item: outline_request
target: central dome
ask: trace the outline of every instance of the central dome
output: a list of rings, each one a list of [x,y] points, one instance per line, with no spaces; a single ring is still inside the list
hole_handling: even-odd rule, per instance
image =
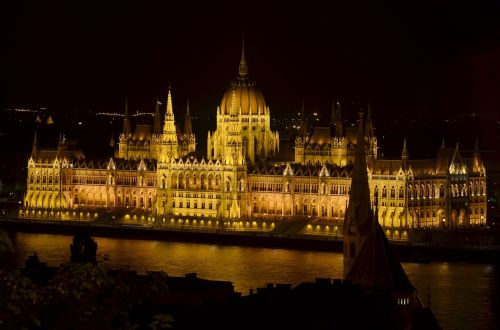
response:
[[[255,82],[249,80],[247,76],[248,74],[248,68],[245,57],[244,47],[244,43],[243,41],[241,58],[239,66],[239,75],[236,82],[232,83],[225,93],[220,104],[220,110],[222,115],[230,115],[233,107],[238,115],[241,108],[241,115],[256,115],[265,114],[266,104],[263,96],[259,89],[256,87]]]
[[[224,95],[220,104],[221,115],[229,115],[233,106],[233,90],[235,95],[234,100],[234,105],[238,114],[241,106],[241,115],[252,115],[265,114],[266,105],[265,100],[260,90],[256,87],[254,83],[240,77],[237,82],[233,82],[231,86],[227,90]]]

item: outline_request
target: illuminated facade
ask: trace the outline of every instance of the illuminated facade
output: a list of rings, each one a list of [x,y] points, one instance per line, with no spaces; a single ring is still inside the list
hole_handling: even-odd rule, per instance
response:
[[[279,148],[279,134],[270,129],[270,111],[262,94],[248,76],[248,68],[243,50],[237,79],[226,91],[217,110],[217,130],[208,133],[206,156],[196,155],[196,139],[193,133],[188,106],[183,133],[176,129],[171,90],[168,91],[166,110],[163,122],[157,105],[153,125],[137,125],[133,133],[126,104],[123,129],[115,156],[103,161],[86,160],[81,152],[70,150],[61,136],[57,150],[39,150],[36,137],[28,164],[27,190],[24,202],[24,215],[50,214],[62,208],[68,214],[88,210],[99,212],[104,209],[120,212],[140,212],[158,220],[176,216],[207,221],[212,218],[223,219],[303,219],[305,233],[310,228],[319,226],[331,229],[342,226],[349,198],[352,166],[359,137],[356,127],[344,129],[339,103],[335,104],[332,115],[332,127],[315,129],[310,136],[304,135],[297,137],[295,145],[295,163],[276,159]],[[485,171],[477,147],[471,159],[462,158],[458,147],[449,150],[443,146],[434,160],[409,160],[405,142],[401,158],[396,160],[378,159],[377,154],[377,143],[369,110],[365,119],[360,119],[363,130],[371,200],[378,193],[378,218],[382,226],[400,238],[405,229],[415,227],[450,227],[473,224],[484,224],[486,220],[486,198]]]

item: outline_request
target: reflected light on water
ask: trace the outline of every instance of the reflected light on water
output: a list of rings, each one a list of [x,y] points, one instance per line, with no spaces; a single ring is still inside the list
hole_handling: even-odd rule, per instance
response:
[[[141,273],[148,271],[162,271],[172,276],[182,276],[187,273],[197,272],[199,277],[214,280],[225,280],[233,282],[236,291],[247,294],[251,288],[263,287],[268,283],[287,283],[296,285],[304,281],[313,281],[317,277],[343,278],[343,258],[341,253],[293,250],[189,243],[99,238],[95,238],[98,244],[98,260],[103,260],[105,255],[110,259],[106,262],[110,268],[117,268],[135,270]],[[495,309],[500,309],[499,270],[497,265],[454,262],[432,262],[427,264],[404,263],[403,267],[416,288],[423,303],[427,303],[427,294],[431,294],[431,307],[443,329],[500,329],[500,321]],[[14,241],[19,265],[23,264],[27,257],[36,251],[42,261],[53,267],[70,260],[69,246],[72,240],[72,236],[21,233],[17,233]]]

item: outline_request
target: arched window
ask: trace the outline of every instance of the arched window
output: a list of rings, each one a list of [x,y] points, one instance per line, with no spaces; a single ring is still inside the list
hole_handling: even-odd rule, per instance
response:
[[[403,187],[400,187],[399,190],[398,196],[401,200],[404,196],[404,192]]]
[[[382,190],[382,197],[385,198],[387,197],[387,189],[385,185]]]
[[[374,187],[374,191],[373,196],[376,197],[378,196],[378,186],[377,185]]]
[[[440,198],[444,198],[445,196],[445,188],[443,184],[441,184],[439,188],[439,196]]]
[[[391,199],[395,198],[395,188],[393,185],[391,188],[390,197]]]

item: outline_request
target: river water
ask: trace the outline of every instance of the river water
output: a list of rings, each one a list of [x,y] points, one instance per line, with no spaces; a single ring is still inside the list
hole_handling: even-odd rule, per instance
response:
[[[98,244],[98,259],[108,264],[110,268],[118,268],[134,270],[141,272],[161,270],[172,276],[182,276],[187,273],[197,272],[198,277],[215,280],[225,280],[233,282],[236,290],[246,295],[251,288],[263,287],[268,283],[288,283],[296,285],[304,281],[313,281],[317,277],[342,278],[343,270],[342,254],[333,252],[302,251],[273,248],[261,248],[207,244],[104,238],[95,238]],[[403,267],[414,285],[417,289],[422,302],[427,303],[427,294],[430,294],[431,309],[444,329],[500,329],[500,263],[492,264],[461,262],[436,262],[425,264],[403,263]],[[36,252],[42,261],[53,267],[70,260],[69,244],[73,241],[71,236],[47,234],[15,233],[14,240],[18,264],[22,265],[28,256]]]

